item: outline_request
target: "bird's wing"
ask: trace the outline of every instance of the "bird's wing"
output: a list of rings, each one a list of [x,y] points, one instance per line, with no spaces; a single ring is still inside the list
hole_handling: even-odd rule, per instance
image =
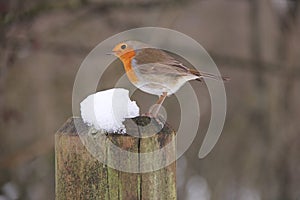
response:
[[[134,58],[136,62],[137,65],[143,65],[156,63],[157,65],[161,67],[165,66],[167,70],[172,69],[172,71],[176,70],[180,73],[186,73],[191,74],[190,69],[186,67],[180,62],[166,52],[162,50],[153,48],[144,48],[136,51],[136,54]]]
[[[192,75],[185,70],[186,69],[177,68],[173,67],[173,66],[160,63],[148,63],[146,64],[138,65],[138,67],[137,68],[140,73],[146,75],[144,74],[163,76],[172,76],[174,77],[179,76],[183,76]]]
[[[140,71],[146,73],[155,73],[159,74],[160,73],[178,75],[191,75],[198,76],[200,81],[201,81],[202,78],[209,78],[217,80],[221,80],[226,81],[230,79],[227,77],[223,77],[208,73],[204,72],[200,72],[194,69],[190,69],[185,66],[180,62],[166,52],[162,50],[153,48],[144,48],[136,51],[136,54],[134,58],[136,63],[139,67]]]

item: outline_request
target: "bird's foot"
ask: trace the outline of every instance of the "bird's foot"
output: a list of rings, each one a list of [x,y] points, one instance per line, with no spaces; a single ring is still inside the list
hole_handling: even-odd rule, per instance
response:
[[[155,120],[156,124],[157,122],[163,129],[165,122],[166,124],[166,121],[163,116],[164,115],[159,114],[155,115],[153,113],[149,112],[141,115],[144,116],[145,116]]]
[[[155,118],[154,114],[150,112],[145,113],[141,115],[144,117]]]

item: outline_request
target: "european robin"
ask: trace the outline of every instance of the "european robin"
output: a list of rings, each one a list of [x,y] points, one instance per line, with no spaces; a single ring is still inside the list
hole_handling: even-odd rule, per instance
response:
[[[191,80],[196,80],[200,81],[204,78],[209,78],[226,81],[228,77],[221,77],[208,73],[196,71],[185,66],[175,58],[166,52],[160,49],[154,48],[147,44],[137,41],[128,41],[117,44],[112,50],[112,54],[118,57],[122,62],[129,80],[139,89],[147,93],[160,96],[155,107],[150,111],[149,115],[156,117],[162,104],[166,97],[176,92],[182,85]]]

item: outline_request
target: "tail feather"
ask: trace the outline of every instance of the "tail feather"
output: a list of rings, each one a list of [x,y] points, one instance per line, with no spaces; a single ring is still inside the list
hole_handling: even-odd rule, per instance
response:
[[[195,80],[202,81],[203,78],[210,78],[216,80],[224,81],[228,81],[231,79],[228,77],[224,76],[220,76],[213,74],[204,72],[200,72],[195,70],[190,70],[191,73],[197,76],[200,76],[198,77],[200,78]]]

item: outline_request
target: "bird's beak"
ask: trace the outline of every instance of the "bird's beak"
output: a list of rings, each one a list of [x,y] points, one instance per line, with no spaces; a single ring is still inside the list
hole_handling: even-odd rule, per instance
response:
[[[111,52],[106,53],[106,55],[115,55],[115,52],[113,51]]]

